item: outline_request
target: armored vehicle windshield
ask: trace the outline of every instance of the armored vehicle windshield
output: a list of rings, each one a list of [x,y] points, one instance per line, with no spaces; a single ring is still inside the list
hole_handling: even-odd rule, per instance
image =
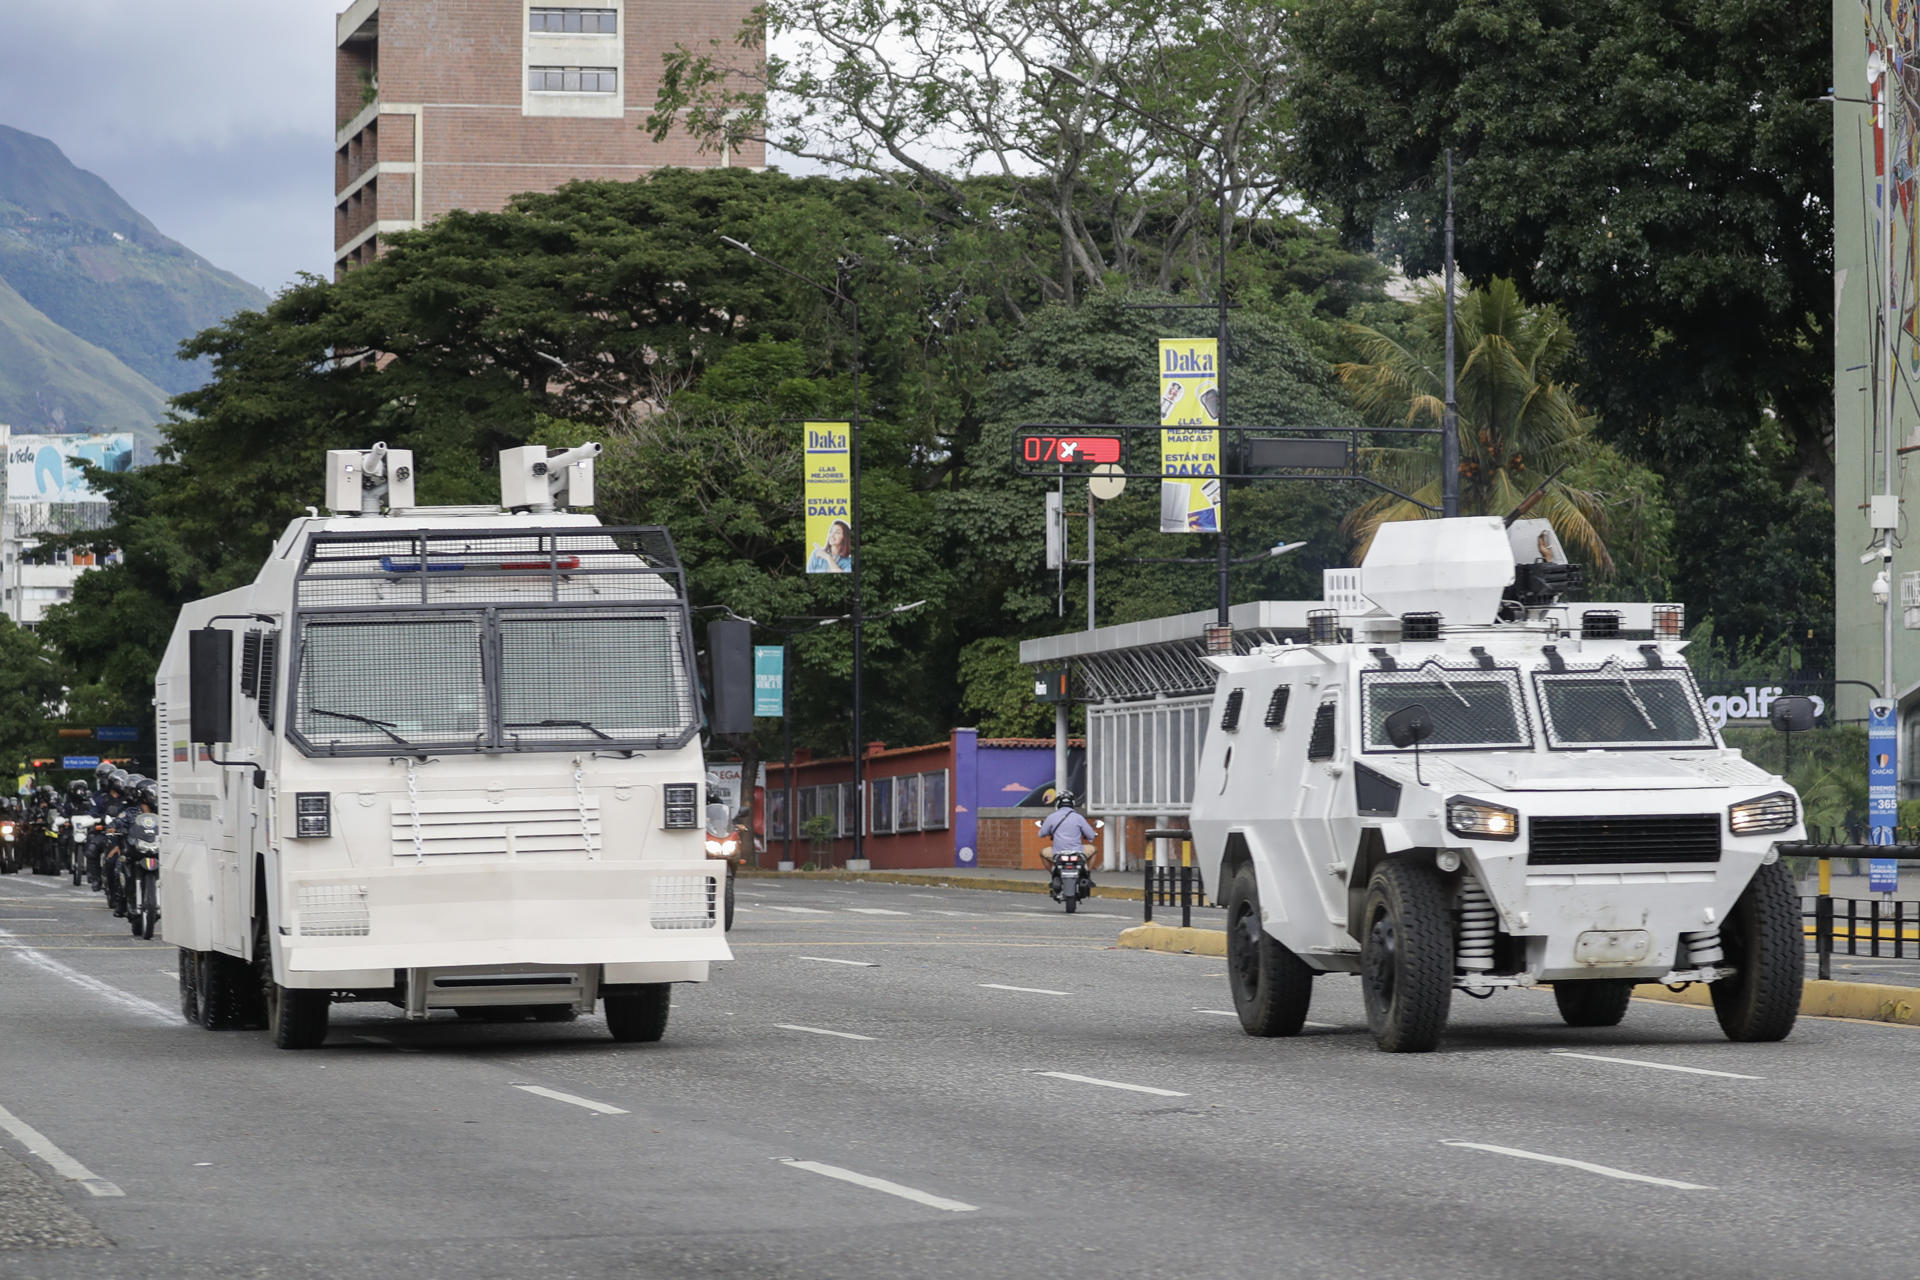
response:
[[[1361,676],[1367,751],[1395,751],[1385,726],[1387,718],[1404,707],[1424,706],[1434,731],[1423,743],[1424,749],[1532,749],[1533,739],[1517,670],[1512,668],[1448,667],[1432,660],[1411,670],[1368,670]]]
[[[1632,671],[1612,659],[1598,668],[1535,673],[1548,747],[1558,749],[1712,747],[1715,742],[1702,714],[1699,697],[1690,673],[1682,667]]]

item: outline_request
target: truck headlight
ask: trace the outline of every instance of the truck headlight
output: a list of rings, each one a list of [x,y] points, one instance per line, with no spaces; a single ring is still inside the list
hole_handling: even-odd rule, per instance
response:
[[[669,829],[685,829],[696,828],[701,825],[698,798],[699,786],[693,783],[667,784],[663,787],[664,826]]]
[[[1519,816],[1516,811],[1506,807],[1457,795],[1447,801],[1447,828],[1452,834],[1468,838],[1511,841],[1519,835]]]
[[[296,838],[330,838],[330,792],[306,792],[295,794]]]
[[[1767,795],[1734,804],[1728,809],[1729,829],[1733,835],[1751,835],[1778,832],[1792,827],[1799,818],[1795,796],[1787,792],[1775,792]]]

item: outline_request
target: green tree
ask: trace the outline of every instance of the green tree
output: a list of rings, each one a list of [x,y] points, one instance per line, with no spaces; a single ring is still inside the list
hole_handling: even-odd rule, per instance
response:
[[[54,656],[35,633],[0,616],[0,762],[7,766],[41,751],[57,751],[60,745],[51,730],[65,699],[65,682]]]

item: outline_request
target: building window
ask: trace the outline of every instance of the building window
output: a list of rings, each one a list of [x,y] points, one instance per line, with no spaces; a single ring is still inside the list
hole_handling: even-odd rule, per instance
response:
[[[534,92],[616,93],[617,89],[617,70],[609,67],[536,67],[528,68],[528,89]]]
[[[895,830],[901,832],[919,831],[921,827],[919,798],[920,794],[920,775],[905,775],[895,779]]]
[[[617,16],[615,10],[607,8],[548,7],[532,7],[529,16],[529,31],[534,33],[593,34],[617,34]]]
[[[767,834],[769,839],[782,840],[788,839],[787,808],[787,795],[784,789],[769,792],[767,799]]]
[[[947,775],[944,770],[920,775],[921,809],[921,829],[926,830],[942,830],[948,828],[947,785]]]
[[[875,834],[890,834],[893,830],[893,780],[889,778],[872,780],[869,784],[871,799],[872,829]]]

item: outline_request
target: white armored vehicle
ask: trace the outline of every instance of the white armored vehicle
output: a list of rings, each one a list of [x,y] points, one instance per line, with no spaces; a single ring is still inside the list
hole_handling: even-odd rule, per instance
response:
[[[705,858],[701,718],[684,575],[664,529],[606,527],[565,507],[591,504],[593,444],[552,457],[540,446],[503,452],[500,507],[413,507],[411,457],[397,449],[329,454],[328,514],[294,520],[252,584],[184,607],[156,679],[162,835],[162,933],[179,947],[183,1013],[209,1028],[264,1023],[282,1048],[312,1047],[324,1039],[333,1001],[389,1000],[417,1020],[443,1008],[465,1017],[568,1020],[601,1004],[616,1040],[657,1041],[667,1024],[669,983],[706,980],[711,962],[731,959],[722,928],[720,865]]]
[[[1723,746],[1707,720],[1675,627],[1660,627],[1647,606],[1567,606],[1560,599],[1580,582],[1546,523],[1485,517],[1387,524],[1375,536],[1351,600],[1309,616],[1312,639],[1207,659],[1219,670],[1190,811],[1197,863],[1227,910],[1229,983],[1244,1030],[1264,1037],[1298,1032],[1319,973],[1359,974],[1372,1035],[1385,1051],[1432,1050],[1442,1035],[1455,989],[1482,997],[1501,987],[1550,984],[1564,1020],[1579,1027],[1617,1024],[1637,983],[1708,983],[1720,1025],[1733,1040],[1779,1040],[1793,1027],[1804,962],[1797,891],[1775,845],[1804,838],[1797,796],[1785,783]],[[1810,706],[1778,709],[1810,724]]]

